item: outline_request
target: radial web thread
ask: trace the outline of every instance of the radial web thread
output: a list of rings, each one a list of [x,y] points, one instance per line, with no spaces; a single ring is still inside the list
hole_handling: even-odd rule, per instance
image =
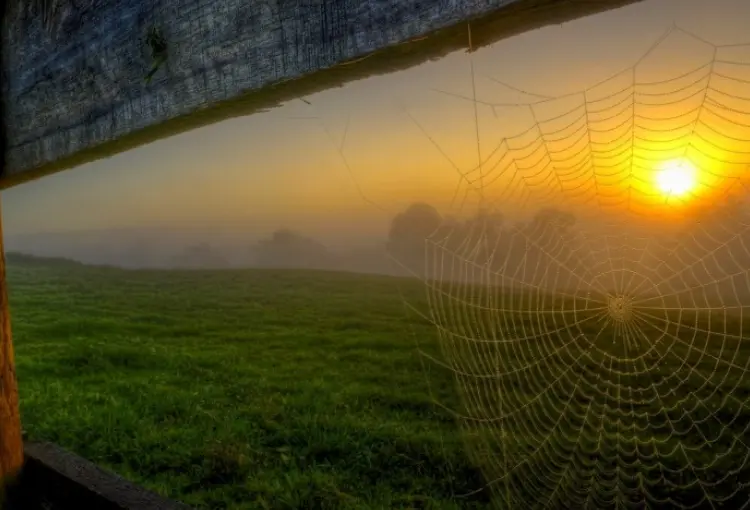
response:
[[[516,136],[502,138],[463,178],[459,195],[480,194],[483,210],[468,227],[446,222],[426,240],[425,278],[430,318],[438,332],[441,356],[424,355],[453,372],[464,408],[453,409],[464,429],[473,459],[481,467],[498,508],[743,508],[750,505],[750,343],[744,332],[750,333],[750,211],[746,183],[750,161],[750,45],[716,45],[700,40],[711,52],[709,60],[662,79],[647,82],[639,74],[647,55],[632,67],[579,93],[509,105],[454,95],[481,110],[526,109],[533,119],[532,127]],[[666,163],[684,165],[695,171],[695,185],[678,197],[657,189],[654,177]],[[538,211],[518,226],[493,222],[491,213],[509,208]],[[675,27],[648,54],[675,35],[699,38]]]

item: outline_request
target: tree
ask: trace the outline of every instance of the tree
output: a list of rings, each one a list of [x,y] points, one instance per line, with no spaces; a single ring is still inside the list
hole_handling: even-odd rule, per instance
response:
[[[334,257],[324,245],[313,239],[283,227],[273,232],[269,238],[260,240],[253,249],[256,265],[263,267],[316,269],[332,269],[336,266]]]
[[[447,247],[458,256],[471,263],[482,265],[490,264],[496,253],[503,230],[503,215],[497,212],[490,212],[485,209],[479,209],[476,214],[453,227],[447,237]]]
[[[442,217],[434,207],[424,203],[414,203],[403,212],[394,217],[389,230],[387,246],[389,252],[406,270],[419,276],[425,276],[425,266],[426,244],[431,237],[437,233],[443,222]]]
[[[506,284],[525,287],[530,285],[534,288],[546,287],[557,288],[573,285],[578,278],[576,274],[581,269],[576,250],[577,240],[573,227],[576,223],[575,215],[553,208],[543,208],[537,212],[528,223],[521,223],[502,232],[492,263],[493,269],[503,274],[508,280]]]

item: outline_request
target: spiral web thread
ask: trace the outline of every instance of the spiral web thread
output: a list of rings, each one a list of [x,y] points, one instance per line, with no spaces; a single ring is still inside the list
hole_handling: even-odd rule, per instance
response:
[[[516,104],[498,104],[455,95],[478,109],[527,108],[534,120],[532,128],[514,137],[506,137],[480,157],[481,164],[462,174],[463,195],[481,195],[482,210],[471,223],[446,223],[426,241],[425,278],[430,316],[438,331],[442,359],[424,354],[454,373],[464,409],[454,410],[466,434],[469,451],[481,469],[498,508],[744,508],[750,506],[750,353],[748,311],[750,304],[750,220],[745,181],[750,163],[750,45],[714,45],[674,26],[649,52],[677,34],[698,40],[712,52],[709,60],[659,81],[646,81],[638,75],[647,55],[630,68],[580,93]],[[656,175],[666,162],[692,165],[698,177],[694,188],[677,198],[654,186]],[[519,226],[498,225],[490,219],[509,202],[538,214]]]

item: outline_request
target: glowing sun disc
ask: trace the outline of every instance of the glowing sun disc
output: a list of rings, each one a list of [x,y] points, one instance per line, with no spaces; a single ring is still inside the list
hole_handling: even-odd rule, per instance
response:
[[[692,190],[695,186],[695,169],[690,163],[683,161],[670,161],[663,166],[661,170],[657,173],[656,180],[657,185],[660,191],[666,195],[677,196],[683,195]]]

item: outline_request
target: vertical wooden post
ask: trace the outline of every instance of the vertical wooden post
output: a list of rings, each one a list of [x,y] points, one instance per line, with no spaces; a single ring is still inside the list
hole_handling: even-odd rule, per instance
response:
[[[4,506],[6,483],[14,481],[22,466],[24,459],[17,384],[11,330],[3,240],[2,223],[2,216],[0,212],[0,507]],[[6,77],[4,61],[5,52],[0,40],[0,112],[0,177],[5,177],[5,168],[7,143],[6,122],[6,106],[2,91]],[[10,7],[10,2],[0,1],[0,29],[6,30],[6,16]]]
[[[13,350],[6,278],[5,257],[2,232],[2,219],[0,213],[0,494],[4,484],[17,475],[23,463],[23,445],[21,433],[18,392],[15,368],[14,354]]]

